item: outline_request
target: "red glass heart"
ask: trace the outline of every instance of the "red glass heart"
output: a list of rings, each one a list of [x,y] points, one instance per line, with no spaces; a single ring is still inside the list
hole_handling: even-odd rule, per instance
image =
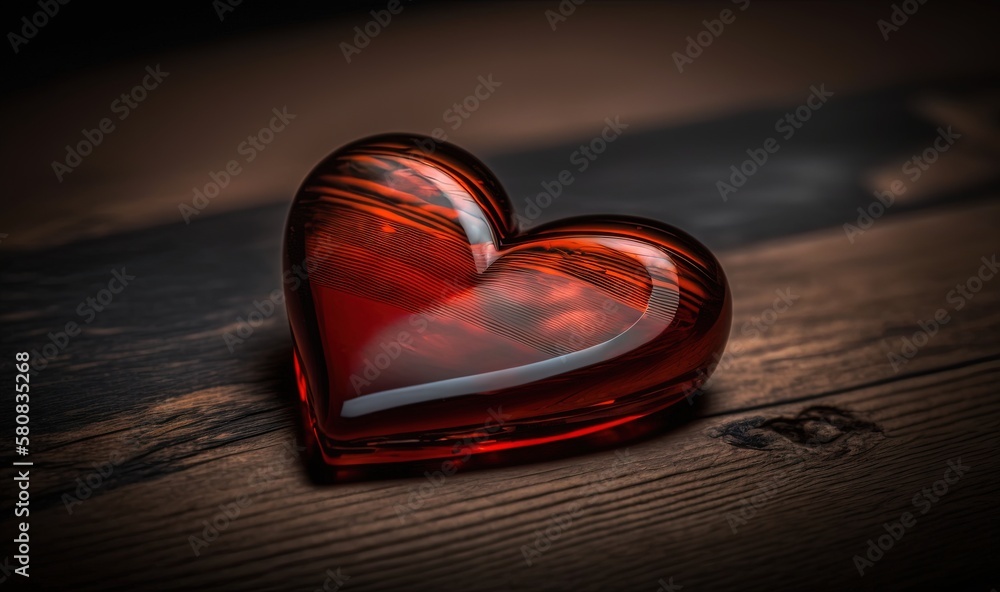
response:
[[[365,139],[335,151],[311,172],[296,196],[287,221],[284,268],[306,267],[307,277],[298,288],[286,284],[286,300],[294,342],[296,373],[309,449],[327,465],[340,466],[446,459],[465,460],[474,455],[567,440],[616,426],[664,409],[704,383],[726,344],[731,322],[731,302],[725,275],[712,253],[688,235],[663,224],[632,218],[576,218],[521,233],[501,185],[482,163],[462,149],[419,136],[393,135]]]

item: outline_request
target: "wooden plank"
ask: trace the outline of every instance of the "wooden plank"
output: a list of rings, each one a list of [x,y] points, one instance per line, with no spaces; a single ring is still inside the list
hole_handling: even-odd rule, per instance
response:
[[[80,370],[87,405],[67,405],[43,440],[33,493],[32,529],[40,538],[35,557],[40,582],[87,589],[179,588],[312,590],[323,586],[328,568],[349,576],[345,590],[566,589],[656,590],[660,577],[691,588],[874,589],[954,579],[984,586],[997,553],[1000,525],[994,503],[1000,480],[996,457],[1000,411],[996,385],[1000,368],[1000,284],[989,283],[960,311],[951,310],[947,292],[977,272],[980,257],[995,254],[1000,205],[976,205],[879,221],[852,246],[838,229],[722,254],[737,298],[731,362],[724,362],[706,397],[696,397],[692,421],[628,446],[623,456],[611,451],[450,476],[438,486],[418,478],[315,486],[289,451],[295,421],[287,382],[288,336],[278,313],[233,357],[215,330],[247,306],[248,301],[190,302],[198,323],[179,315],[148,329],[138,311],[108,311],[74,347],[103,347],[69,356],[69,364],[95,364]],[[883,526],[914,507],[912,497],[941,478],[949,460],[959,459],[971,468],[862,579],[852,561]],[[949,307],[951,320],[896,374],[885,356],[940,307]],[[214,541],[194,555],[189,539],[244,494],[250,500]],[[771,308],[779,289],[800,297],[758,336],[743,334],[742,325]],[[203,249],[209,237],[199,236],[201,252],[235,263],[233,279],[262,246],[219,242],[217,255]],[[769,497],[734,535],[728,517],[765,486]],[[549,546],[527,566],[522,547],[535,545],[537,533],[562,522]],[[96,485],[91,496],[67,510],[63,494],[74,494],[76,477]],[[38,383],[55,389],[75,376],[56,364]],[[100,264],[80,273],[97,283],[115,254],[90,252]],[[99,482],[92,464],[118,460],[117,450],[127,459]],[[265,281],[239,287],[242,294],[266,294]],[[138,280],[129,301],[151,303]],[[175,359],[169,372],[154,372],[144,365]],[[108,343],[131,322],[130,342]],[[151,375],[167,378],[158,393],[129,392],[158,387]],[[208,362],[214,363],[211,374],[194,374]]]

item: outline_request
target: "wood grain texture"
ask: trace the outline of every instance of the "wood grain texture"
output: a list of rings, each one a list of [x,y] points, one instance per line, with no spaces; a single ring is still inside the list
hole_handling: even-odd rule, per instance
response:
[[[951,581],[954,589],[997,586],[994,562],[1000,551],[998,429],[1000,425],[1000,281],[989,282],[958,312],[945,297],[996,252],[1000,204],[982,202],[881,220],[853,244],[837,229],[722,253],[735,296],[734,327],[728,353],[704,396],[696,397],[685,422],[620,450],[458,474],[434,486],[421,477],[319,486],[310,482],[296,457],[287,323],[280,309],[232,354],[221,335],[280,283],[275,240],[237,240],[223,228],[239,228],[243,237],[272,236],[281,223],[273,207],[227,215],[215,225],[172,226],[163,233],[192,232],[191,247],[163,251],[164,234],[149,232],[37,253],[33,262],[5,268],[6,296],[22,314],[5,313],[4,345],[45,342],[45,330],[74,319],[73,305],[91,292],[33,309],[29,300],[52,301],[65,283],[98,289],[115,266],[126,265],[138,278],[115,305],[102,312],[32,384],[42,433],[33,488],[32,532],[39,532],[33,567],[41,584],[87,590],[188,589],[312,590],[323,587],[329,568],[349,577],[343,590],[657,590],[659,578],[694,589],[897,589]],[[940,479],[954,458],[971,467],[861,579],[851,559],[905,511],[915,511],[913,496]],[[939,308],[948,308],[951,320],[896,374],[886,357]],[[247,502],[217,538],[195,556],[189,540],[243,495]],[[798,299],[756,335],[743,325],[765,315],[786,288]],[[561,524],[546,550],[526,566],[522,550],[553,524]],[[768,495],[735,531],[731,520],[763,486]],[[67,508],[65,495],[77,495],[77,478],[94,485],[90,497]],[[64,271],[32,293],[39,265]],[[98,477],[94,463],[117,463],[109,477]],[[5,504],[3,532],[14,528]]]

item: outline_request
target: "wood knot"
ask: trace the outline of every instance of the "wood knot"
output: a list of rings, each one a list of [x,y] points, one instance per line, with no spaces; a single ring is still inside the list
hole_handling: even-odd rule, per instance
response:
[[[760,416],[743,418],[712,429],[708,433],[709,437],[718,438],[735,447],[758,450],[786,450],[790,448],[831,454],[837,456],[862,452],[884,437],[882,428],[873,422],[864,419],[851,412],[827,406],[814,406],[804,410],[793,417],[780,416],[771,418]]]

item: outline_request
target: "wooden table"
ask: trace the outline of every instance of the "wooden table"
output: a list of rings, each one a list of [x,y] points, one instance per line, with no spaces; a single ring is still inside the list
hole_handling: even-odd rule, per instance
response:
[[[331,145],[288,135],[289,150],[261,163],[265,197],[247,188],[256,174],[188,226],[177,215],[178,196],[228,159],[230,131],[210,138],[216,149],[159,175],[149,192],[123,169],[101,178],[102,163],[131,162],[128,130],[68,186],[39,185],[45,198],[10,204],[10,238],[1,247],[3,377],[13,376],[13,351],[41,348],[70,321],[83,327],[32,380],[31,570],[35,587],[89,590],[196,589],[239,590],[397,590],[816,590],[937,588],[988,591],[999,586],[1000,493],[1000,279],[985,280],[971,299],[956,295],[997,253],[996,140],[991,98],[979,86],[906,84],[886,89],[846,91],[744,190],[724,204],[713,190],[715,178],[770,128],[775,116],[800,102],[798,78],[767,97],[739,95],[750,107],[692,117],[683,99],[655,115],[655,95],[630,102],[637,129],[545,216],[612,211],[657,217],[690,230],[719,252],[734,291],[734,324],[728,351],[707,389],[654,434],[620,447],[436,478],[410,477],[320,485],[309,480],[298,457],[288,324],[280,308],[232,352],[222,336],[280,284],[280,232],[294,180]],[[506,119],[483,114],[467,136],[501,174],[518,206],[588,133],[592,116],[567,115],[565,128],[547,130],[544,149],[533,150],[529,121],[494,144],[479,139],[504,126],[529,99],[508,103],[496,102]],[[843,229],[915,148],[922,148],[944,121],[963,125],[969,140],[852,243]],[[135,277],[89,324],[77,308],[107,286],[115,271]],[[860,575],[856,562],[906,511],[914,515],[900,538]],[[941,309],[949,316],[901,365],[904,343]],[[588,17],[583,6],[573,22],[583,37],[603,30],[601,5]],[[768,9],[764,7],[731,35],[767,34]],[[0,531],[13,534],[12,482],[5,479]],[[181,68],[175,76],[191,106],[197,85]],[[416,32],[366,55],[377,64]],[[257,114],[245,105],[239,124],[219,123],[242,131]],[[431,128],[441,109],[430,109],[431,116],[413,125]],[[820,74],[851,79],[838,64]],[[924,100],[944,88],[960,98]],[[627,179],[632,193],[607,199]],[[27,189],[34,182],[27,172],[13,186]],[[13,430],[13,417],[4,410],[3,433]],[[455,82],[444,95],[451,96],[468,84]]]

